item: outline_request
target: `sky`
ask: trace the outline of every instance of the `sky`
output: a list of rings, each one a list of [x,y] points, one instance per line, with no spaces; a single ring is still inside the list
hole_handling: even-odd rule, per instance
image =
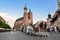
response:
[[[13,25],[16,19],[21,18],[19,17],[23,17],[24,10],[25,2],[26,4],[29,12],[29,9],[31,9],[33,16],[33,22],[35,23],[40,20],[45,20],[43,21],[47,20],[47,19],[49,12],[52,16],[54,14],[58,7],[57,2],[57,0],[0,0],[0,15],[4,17],[3,18],[7,21],[5,22],[9,22],[8,23],[12,28],[13,26]]]

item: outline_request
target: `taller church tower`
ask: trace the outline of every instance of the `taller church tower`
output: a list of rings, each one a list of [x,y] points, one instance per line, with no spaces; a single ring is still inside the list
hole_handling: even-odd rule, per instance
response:
[[[28,24],[28,10],[26,5],[25,3],[24,12],[24,19],[23,23],[24,21],[24,26],[27,26]]]
[[[30,8],[28,15],[29,24],[33,24],[33,18],[32,13]]]

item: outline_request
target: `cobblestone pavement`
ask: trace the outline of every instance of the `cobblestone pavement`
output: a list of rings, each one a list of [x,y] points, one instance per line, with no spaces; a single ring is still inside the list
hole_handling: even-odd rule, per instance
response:
[[[16,31],[18,32],[10,32],[0,33],[0,40],[60,40],[60,33],[54,33],[50,35],[47,37],[41,37],[30,35],[25,34],[27,33],[20,32]]]

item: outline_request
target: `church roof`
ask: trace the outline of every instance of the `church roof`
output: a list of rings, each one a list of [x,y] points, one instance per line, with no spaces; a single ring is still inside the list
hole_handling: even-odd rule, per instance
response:
[[[22,18],[19,18],[15,21],[19,21],[23,20],[24,17],[20,17]]]

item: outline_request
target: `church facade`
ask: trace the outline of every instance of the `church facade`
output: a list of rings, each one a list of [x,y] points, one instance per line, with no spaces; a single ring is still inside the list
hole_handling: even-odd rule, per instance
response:
[[[28,9],[26,5],[25,4],[24,11],[23,17],[20,18],[15,21],[13,29],[20,30],[21,30],[28,25],[32,25],[33,23],[33,16],[31,11],[30,8],[28,13]]]

